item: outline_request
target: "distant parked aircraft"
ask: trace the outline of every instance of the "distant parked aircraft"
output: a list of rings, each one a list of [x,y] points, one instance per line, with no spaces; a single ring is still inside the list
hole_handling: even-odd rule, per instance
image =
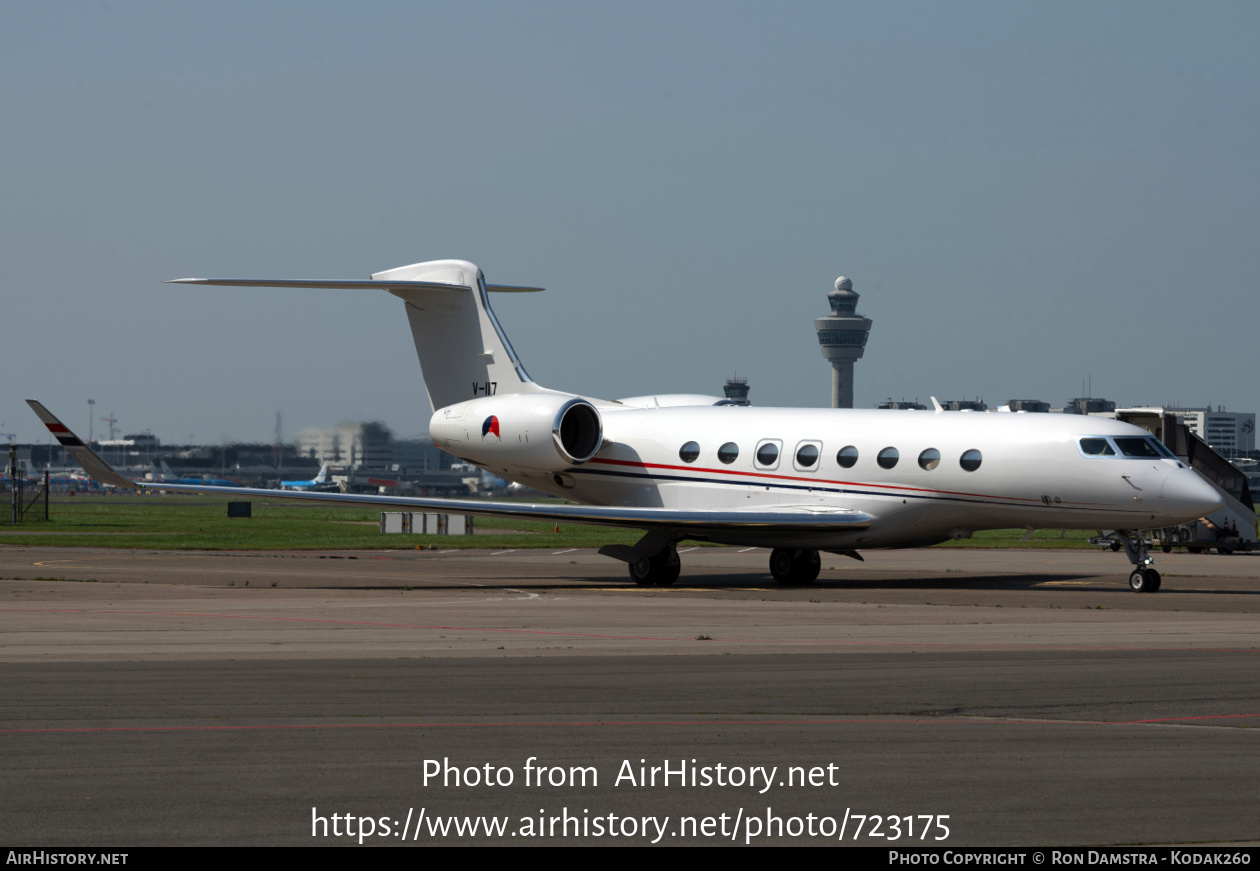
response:
[[[329,470],[329,465],[326,461],[321,467],[318,474],[313,478],[309,480],[301,480],[281,481],[281,490],[289,490],[310,491],[319,489],[327,485],[327,477]]]
[[[186,485],[208,485],[220,487],[240,487],[238,483],[225,479],[216,479],[205,476],[200,477],[182,478],[175,474],[170,468],[166,461],[161,460],[161,472],[159,480],[163,483]]]

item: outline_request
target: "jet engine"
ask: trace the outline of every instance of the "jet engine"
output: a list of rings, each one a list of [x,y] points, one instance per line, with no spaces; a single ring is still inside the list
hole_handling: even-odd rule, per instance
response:
[[[509,473],[513,471],[552,472],[585,462],[595,455],[602,445],[603,432],[601,415],[591,402],[571,394],[541,392],[482,397],[436,410],[430,422],[430,435],[435,446],[460,458],[486,468]]]

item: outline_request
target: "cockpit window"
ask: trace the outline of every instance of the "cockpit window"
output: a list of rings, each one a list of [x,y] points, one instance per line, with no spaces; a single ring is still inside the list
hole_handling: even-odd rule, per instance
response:
[[[1152,439],[1137,437],[1123,437],[1114,439],[1120,450],[1126,457],[1137,458],[1161,458],[1162,456],[1152,443]]]
[[[1153,436],[1102,437],[1102,436],[1080,438],[1079,449],[1082,455],[1089,457],[1123,457],[1127,459],[1176,459],[1175,455],[1161,442]]]
[[[1080,440],[1080,446],[1082,453],[1092,456],[1115,456],[1115,452],[1107,440],[1103,438],[1084,438]]]

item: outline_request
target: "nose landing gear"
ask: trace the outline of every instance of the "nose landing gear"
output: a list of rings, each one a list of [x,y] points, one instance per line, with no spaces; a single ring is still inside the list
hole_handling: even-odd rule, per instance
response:
[[[1117,535],[1120,543],[1123,547],[1131,564],[1135,567],[1129,577],[1129,586],[1132,591],[1140,593],[1159,591],[1161,584],[1161,575],[1152,567],[1153,559],[1149,554],[1144,536],[1140,531],[1118,530]]]
[[[1160,573],[1152,568],[1138,568],[1133,571],[1129,578],[1130,589],[1135,592],[1155,592],[1160,589],[1161,579]]]

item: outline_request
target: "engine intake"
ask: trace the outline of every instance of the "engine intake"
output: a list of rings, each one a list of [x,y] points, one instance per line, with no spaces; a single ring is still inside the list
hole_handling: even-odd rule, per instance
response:
[[[578,464],[584,463],[596,454],[602,443],[602,422],[597,410],[588,401],[575,398],[564,405],[556,415],[553,435],[561,456],[571,463]]]

